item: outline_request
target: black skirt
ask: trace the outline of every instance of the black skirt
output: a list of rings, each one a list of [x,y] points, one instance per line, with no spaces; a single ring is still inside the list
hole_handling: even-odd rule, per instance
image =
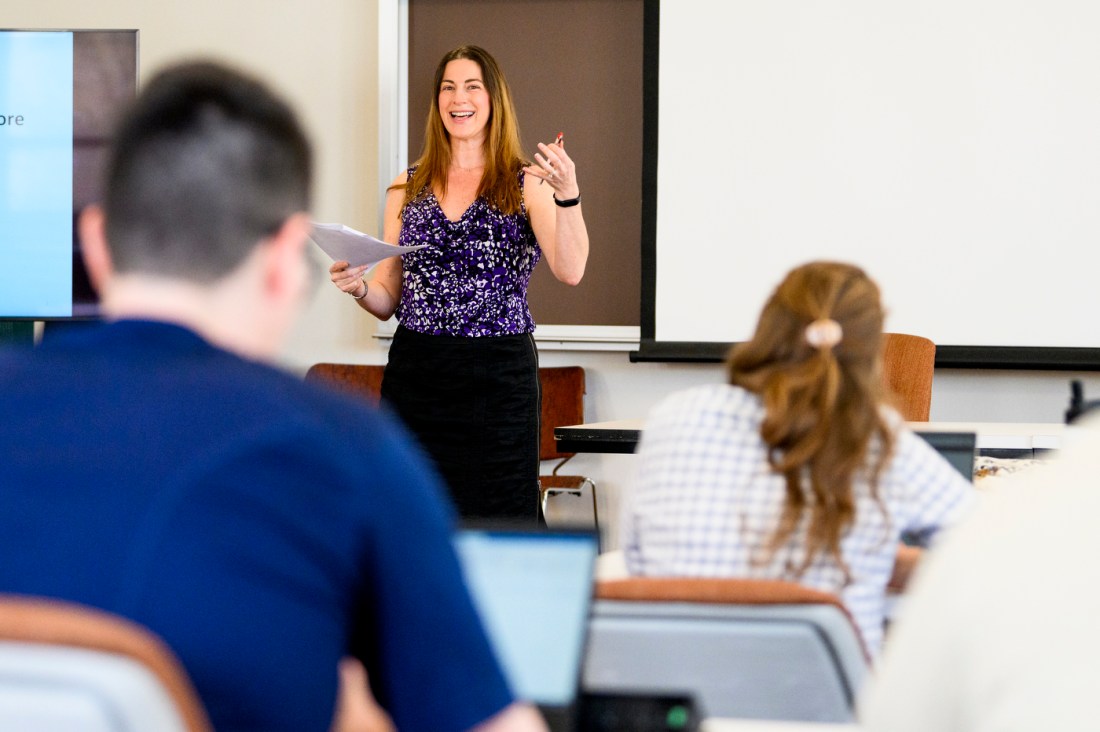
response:
[[[490,337],[462,337],[426,335],[398,326],[391,346],[381,389],[382,398],[406,424],[436,464],[448,486],[456,508],[463,518],[507,519],[535,523],[538,519],[539,425],[540,404],[537,351],[531,334]]]

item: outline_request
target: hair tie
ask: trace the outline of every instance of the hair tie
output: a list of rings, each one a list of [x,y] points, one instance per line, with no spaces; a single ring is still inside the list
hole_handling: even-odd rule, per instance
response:
[[[805,337],[809,345],[820,350],[831,349],[842,340],[843,332],[842,327],[834,320],[827,318],[821,318],[810,323],[805,330]]]

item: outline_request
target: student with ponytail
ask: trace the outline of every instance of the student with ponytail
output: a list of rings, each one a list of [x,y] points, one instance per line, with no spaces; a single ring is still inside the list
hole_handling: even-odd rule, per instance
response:
[[[638,482],[625,504],[622,541],[629,571],[641,575],[784,579],[839,595],[857,622],[868,650],[876,655],[882,642],[886,587],[900,555],[912,562],[912,552],[897,552],[902,532],[926,537],[958,518],[971,499],[972,486],[905,424],[885,400],[881,371],[883,311],[877,286],[861,269],[844,263],[812,262],[791,271],[766,303],[752,339],[733,348],[727,361],[728,383],[698,387],[671,395],[652,411],[639,446]]]

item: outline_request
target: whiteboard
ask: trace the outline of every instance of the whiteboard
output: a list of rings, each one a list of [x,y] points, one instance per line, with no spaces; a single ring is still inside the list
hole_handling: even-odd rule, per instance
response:
[[[791,267],[814,258],[858,263],[882,286],[888,330],[921,334],[944,346],[1057,349],[1100,348],[1100,285],[1093,283],[1100,233],[1100,4],[1087,0],[924,0],[906,3],[879,0],[652,0],[647,13],[648,77],[646,173],[657,194],[647,199],[650,242],[649,319],[643,314],[643,341],[726,344],[749,338],[764,299]]]

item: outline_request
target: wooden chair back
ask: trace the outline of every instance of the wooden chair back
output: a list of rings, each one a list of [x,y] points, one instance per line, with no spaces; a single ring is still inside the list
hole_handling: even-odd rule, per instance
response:
[[[635,577],[598,582],[583,676],[585,692],[644,692],[673,689],[690,694],[699,703],[701,716],[808,721],[849,722],[854,718],[854,702],[870,667],[866,651],[850,615],[836,596],[784,581],[715,578],[671,578]]]
[[[886,388],[902,417],[908,421],[929,421],[936,347],[934,342],[921,336],[897,333],[885,333],[883,347],[883,377]]]
[[[90,725],[109,712],[115,729],[130,730],[155,719],[169,728],[186,732],[212,732],[213,727],[185,669],[161,639],[145,627],[111,613],[72,603],[24,596],[0,595],[0,665],[6,669],[0,678],[4,699],[13,699],[23,692],[29,696],[14,709],[17,718],[32,724],[36,717],[48,728],[58,717],[58,699],[74,699],[73,695],[99,700],[84,710]],[[134,698],[142,691],[147,693],[144,698]]]
[[[373,405],[379,404],[384,365],[317,363],[310,367],[306,373],[305,380],[324,383],[342,391],[359,395]]]
[[[554,428],[584,423],[585,372],[583,368],[578,366],[568,367],[540,367],[539,372],[541,395],[540,431],[540,460],[564,459],[575,454],[559,452],[554,437]]]

